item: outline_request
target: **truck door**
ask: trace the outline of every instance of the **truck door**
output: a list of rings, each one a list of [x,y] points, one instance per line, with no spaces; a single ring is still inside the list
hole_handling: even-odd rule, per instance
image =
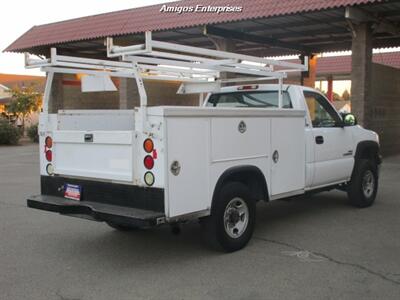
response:
[[[309,91],[304,91],[305,100],[308,108],[309,116],[312,126],[314,153],[314,174],[311,186],[315,187],[330,184],[341,181],[347,180],[352,170],[354,161],[352,153],[352,135],[349,129],[341,126],[341,118],[325,97],[317,92]]]

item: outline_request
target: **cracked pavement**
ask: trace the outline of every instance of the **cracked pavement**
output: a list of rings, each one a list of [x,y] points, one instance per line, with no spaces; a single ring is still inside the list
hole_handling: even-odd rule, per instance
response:
[[[181,235],[172,235],[168,227],[125,233],[115,231],[104,224],[30,209],[25,206],[25,197],[39,192],[38,151],[36,144],[16,147],[0,147],[0,299],[56,299],[61,300],[124,299],[322,299],[400,299],[400,157],[389,158],[384,161],[380,181],[380,187],[376,203],[372,208],[356,209],[346,204],[346,195],[338,191],[329,192],[290,202],[282,201],[258,205],[257,224],[253,239],[245,249],[236,253],[226,254],[215,252],[205,247],[200,239],[200,228],[196,223],[183,226]]]

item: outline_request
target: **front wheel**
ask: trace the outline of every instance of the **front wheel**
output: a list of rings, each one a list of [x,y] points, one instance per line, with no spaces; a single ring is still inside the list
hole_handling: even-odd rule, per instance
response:
[[[354,206],[362,208],[371,206],[374,202],[376,197],[378,185],[378,173],[376,164],[369,160],[365,159],[360,159],[362,160],[356,161],[355,168],[348,189],[348,196],[350,203]]]
[[[236,251],[244,247],[248,242],[252,236],[254,230],[256,211],[256,204],[254,200],[251,196],[250,190],[242,183],[232,182],[223,186],[213,204],[212,211],[210,216],[202,220],[204,236],[207,241],[213,246],[222,249],[227,252],[231,252]]]

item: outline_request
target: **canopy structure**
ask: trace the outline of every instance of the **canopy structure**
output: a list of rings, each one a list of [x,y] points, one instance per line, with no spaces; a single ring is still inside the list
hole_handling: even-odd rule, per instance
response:
[[[240,6],[243,10],[239,13],[173,13],[161,12],[163,4],[97,15],[33,27],[9,46],[5,51],[20,52],[27,52],[49,56],[50,47],[57,47],[58,53],[101,57],[105,57],[106,49],[104,42],[105,37],[113,37],[117,43],[132,44],[143,41],[143,32],[152,31],[154,40],[169,42],[173,41],[180,44],[212,49],[216,46],[208,37],[213,37],[234,39],[236,52],[259,56],[267,56],[345,50],[351,50],[353,28],[350,24],[368,21],[373,25],[374,31],[373,48],[400,46],[400,37],[397,24],[400,20],[400,1],[358,0],[333,0],[329,1],[301,0],[262,1],[252,0],[247,1],[235,0],[206,0],[202,1],[188,0],[164,4],[170,7],[203,5],[222,6]]]

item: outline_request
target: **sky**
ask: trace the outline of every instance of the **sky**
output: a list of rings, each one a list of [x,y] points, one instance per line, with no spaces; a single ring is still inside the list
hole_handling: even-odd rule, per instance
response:
[[[44,75],[38,70],[25,70],[23,55],[21,54],[3,53],[2,51],[15,40],[33,26],[65,20],[80,17],[102,13],[167,2],[171,2],[173,0],[71,0],[67,1],[49,0],[36,0],[34,1],[20,0],[7,1],[6,7],[2,7],[0,21],[0,73],[23,74]]]

